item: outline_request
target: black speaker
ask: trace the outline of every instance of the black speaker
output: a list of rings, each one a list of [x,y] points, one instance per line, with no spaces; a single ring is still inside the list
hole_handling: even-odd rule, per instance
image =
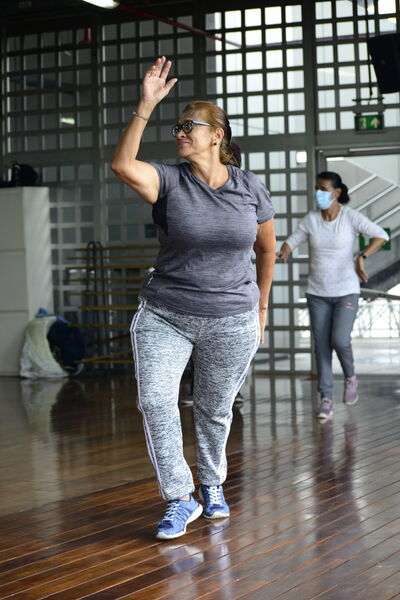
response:
[[[374,37],[367,40],[368,49],[372,60],[376,75],[379,89],[381,93],[390,93],[400,91],[400,33],[393,33]]]

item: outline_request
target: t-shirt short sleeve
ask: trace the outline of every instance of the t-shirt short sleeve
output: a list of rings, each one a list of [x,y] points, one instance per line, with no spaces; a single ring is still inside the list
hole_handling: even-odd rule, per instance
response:
[[[257,207],[256,212],[258,225],[273,218],[275,212],[271,200],[269,192],[265,185],[261,181],[258,176],[247,170],[247,181],[249,189],[254,195],[257,200]]]
[[[148,161],[157,171],[159,178],[159,191],[158,198],[164,197],[174,188],[178,185],[179,175],[179,167],[175,165],[170,165],[163,163],[159,163],[151,161]]]

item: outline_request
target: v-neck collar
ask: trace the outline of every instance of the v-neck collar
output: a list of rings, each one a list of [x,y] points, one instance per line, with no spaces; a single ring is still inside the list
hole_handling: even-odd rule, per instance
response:
[[[187,173],[191,176],[194,181],[201,184],[207,188],[209,190],[214,193],[216,193],[222,190],[227,186],[230,184],[231,179],[232,175],[230,167],[230,164],[226,165],[228,170],[228,178],[226,182],[220,186],[216,188],[213,188],[193,173],[190,168],[190,164],[188,163],[184,163]]]

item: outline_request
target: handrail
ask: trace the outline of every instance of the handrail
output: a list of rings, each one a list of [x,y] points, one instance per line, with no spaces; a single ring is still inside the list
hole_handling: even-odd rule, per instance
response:
[[[400,187],[394,184],[393,184],[388,187],[374,196],[369,199],[359,206],[357,206],[357,210],[359,211],[365,208],[376,201],[381,198],[395,189]]]
[[[375,174],[373,174],[371,175],[357,184],[353,187],[348,190],[348,193],[351,194],[358,190],[365,185],[366,185],[377,178],[379,176]]]
[[[374,289],[370,288],[363,288],[362,286],[361,291],[361,296],[365,298],[374,298],[372,299],[380,298],[384,298],[390,300],[400,300],[400,296],[388,293],[381,290]]]

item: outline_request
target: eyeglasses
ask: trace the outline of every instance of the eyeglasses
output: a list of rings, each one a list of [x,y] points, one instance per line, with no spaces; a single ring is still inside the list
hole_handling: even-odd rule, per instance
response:
[[[208,123],[198,121],[194,120],[187,120],[182,123],[178,123],[174,126],[172,128],[172,134],[175,138],[178,133],[181,129],[185,134],[189,134],[192,130],[194,125],[200,125],[212,127],[212,125]]]

